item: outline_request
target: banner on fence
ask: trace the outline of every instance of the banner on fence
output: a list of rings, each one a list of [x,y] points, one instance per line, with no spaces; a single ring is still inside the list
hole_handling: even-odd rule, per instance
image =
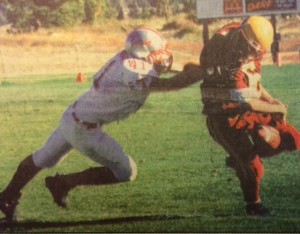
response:
[[[247,16],[252,15],[270,15],[275,14],[300,13],[300,0],[197,0],[197,16],[199,19],[212,18],[237,17]]]

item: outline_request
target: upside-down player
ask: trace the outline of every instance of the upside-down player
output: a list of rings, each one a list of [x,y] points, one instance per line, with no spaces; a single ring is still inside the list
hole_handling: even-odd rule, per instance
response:
[[[178,90],[199,81],[203,76],[197,65],[186,65],[184,71],[168,79],[159,78],[159,74],[170,71],[172,63],[172,54],[166,48],[166,41],[159,32],[150,28],[144,27],[132,31],[127,37],[125,49],[113,57],[100,71],[95,74],[91,88],[76,101],[67,108],[62,117],[59,125],[49,138],[43,147],[22,161],[9,184],[0,194],[0,210],[4,213],[6,222],[16,221],[16,208],[21,195],[22,188],[42,169],[52,167],[58,164],[71,149],[75,149],[103,166],[89,168],[84,171],[71,174],[59,175],[45,178],[46,186],[50,191],[56,204],[62,207],[66,207],[66,201],[69,191],[77,186],[86,185],[99,185],[130,181],[134,180],[137,174],[137,166],[131,157],[127,155],[118,143],[100,128],[104,125],[116,121],[124,119],[142,107],[151,91],[161,91]]]
[[[286,150],[293,151],[300,148],[300,133],[286,121],[287,106],[272,97],[261,84],[261,62],[264,54],[273,40],[273,28],[270,22],[262,16],[252,16],[239,23],[234,23],[221,28],[210,40],[201,53],[200,59],[201,67],[207,71],[201,86],[201,93],[204,106],[203,112],[207,117],[207,126],[212,138],[228,152],[227,165],[235,170],[240,183],[246,205],[246,214],[251,215],[264,216],[270,214],[269,209],[262,204],[260,197],[260,182],[263,176],[264,168],[261,158],[273,156]]]

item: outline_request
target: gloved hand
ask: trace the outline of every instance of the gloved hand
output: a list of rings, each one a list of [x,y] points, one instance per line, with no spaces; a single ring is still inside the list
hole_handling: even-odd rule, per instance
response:
[[[200,69],[200,66],[198,64],[192,63],[188,63],[184,65],[183,70],[185,72],[187,72],[196,71]]]

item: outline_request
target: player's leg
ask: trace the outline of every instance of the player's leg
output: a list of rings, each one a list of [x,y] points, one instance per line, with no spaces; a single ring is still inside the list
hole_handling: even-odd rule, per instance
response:
[[[82,132],[81,136],[85,138],[85,141],[77,142],[75,147],[82,153],[103,166],[90,168],[80,172],[73,173],[62,175],[57,175],[53,177],[47,177],[45,182],[53,197],[56,204],[62,207],[67,207],[67,198],[69,191],[79,186],[100,185],[114,184],[120,182],[131,181],[135,179],[137,171],[135,163],[130,156],[126,155],[120,145],[112,138],[98,129],[85,131],[86,133]]]
[[[246,210],[247,214],[252,215],[268,215],[269,213],[268,209],[261,204],[260,197],[260,181],[263,175],[263,165],[258,156],[254,154],[253,150],[253,146],[246,132],[241,129],[240,130],[234,129],[228,125],[228,122],[226,118],[217,116],[212,116],[207,118],[207,125],[210,133],[216,142],[217,142],[229,153],[229,157],[227,161],[227,165],[234,169],[239,180],[240,184],[246,204]]]
[[[26,158],[20,163],[16,171],[11,180],[7,186],[0,194],[0,209],[5,215],[6,221],[11,222],[16,220],[16,208],[19,200],[21,196],[21,191],[26,185],[29,182],[33,179],[36,174],[44,168],[54,166],[72,147],[67,143],[59,132],[59,130],[55,130],[53,134],[49,138],[45,144],[42,148]]]
[[[281,139],[281,145],[278,147],[281,148],[284,150],[293,151],[300,149],[300,132],[292,125],[287,122],[283,122],[285,123],[279,124],[275,128],[279,130]]]
[[[255,149],[261,157],[271,157],[279,154],[285,151],[294,151],[300,149],[300,134],[295,127],[287,123],[274,127],[269,126],[259,125],[253,130],[252,138],[255,144]]]
[[[16,221],[16,208],[18,204],[18,200],[20,199],[21,195],[21,189],[42,169],[35,165],[32,159],[32,155],[26,157],[19,165],[16,171],[7,187],[0,193],[0,209],[5,216],[5,218],[7,222],[11,222]]]

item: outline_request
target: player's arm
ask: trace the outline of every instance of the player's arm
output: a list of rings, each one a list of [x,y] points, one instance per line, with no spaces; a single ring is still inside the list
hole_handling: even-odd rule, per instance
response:
[[[262,100],[256,99],[251,99],[247,101],[253,111],[255,111],[265,113],[281,113],[284,115],[288,114],[287,113],[287,106],[281,103],[270,103]]]
[[[200,66],[195,64],[190,63],[185,65],[183,71],[182,71],[175,75],[169,78],[155,78],[152,82],[150,86],[151,91],[175,91],[189,86],[203,79],[204,75],[205,75],[204,70]]]
[[[250,100],[249,103],[252,109],[255,111],[270,113],[281,113],[284,115],[288,114],[287,113],[287,105],[284,104],[278,100],[272,97],[272,96],[261,84],[260,86],[261,92],[261,96],[259,100]]]
[[[240,95],[250,107],[252,111],[260,112],[265,113],[281,113],[286,116],[287,110],[287,106],[272,97],[270,93],[264,88],[262,84],[259,84],[259,88],[260,92],[259,94],[255,94],[258,93],[257,87],[251,90],[253,91],[245,89],[246,91],[244,94],[243,91],[239,90]],[[246,74],[243,70],[241,73],[237,73],[235,79],[236,77],[238,80],[242,80],[250,75],[246,71]],[[256,61],[255,60],[255,65],[256,69],[254,70],[260,70],[260,59]]]

